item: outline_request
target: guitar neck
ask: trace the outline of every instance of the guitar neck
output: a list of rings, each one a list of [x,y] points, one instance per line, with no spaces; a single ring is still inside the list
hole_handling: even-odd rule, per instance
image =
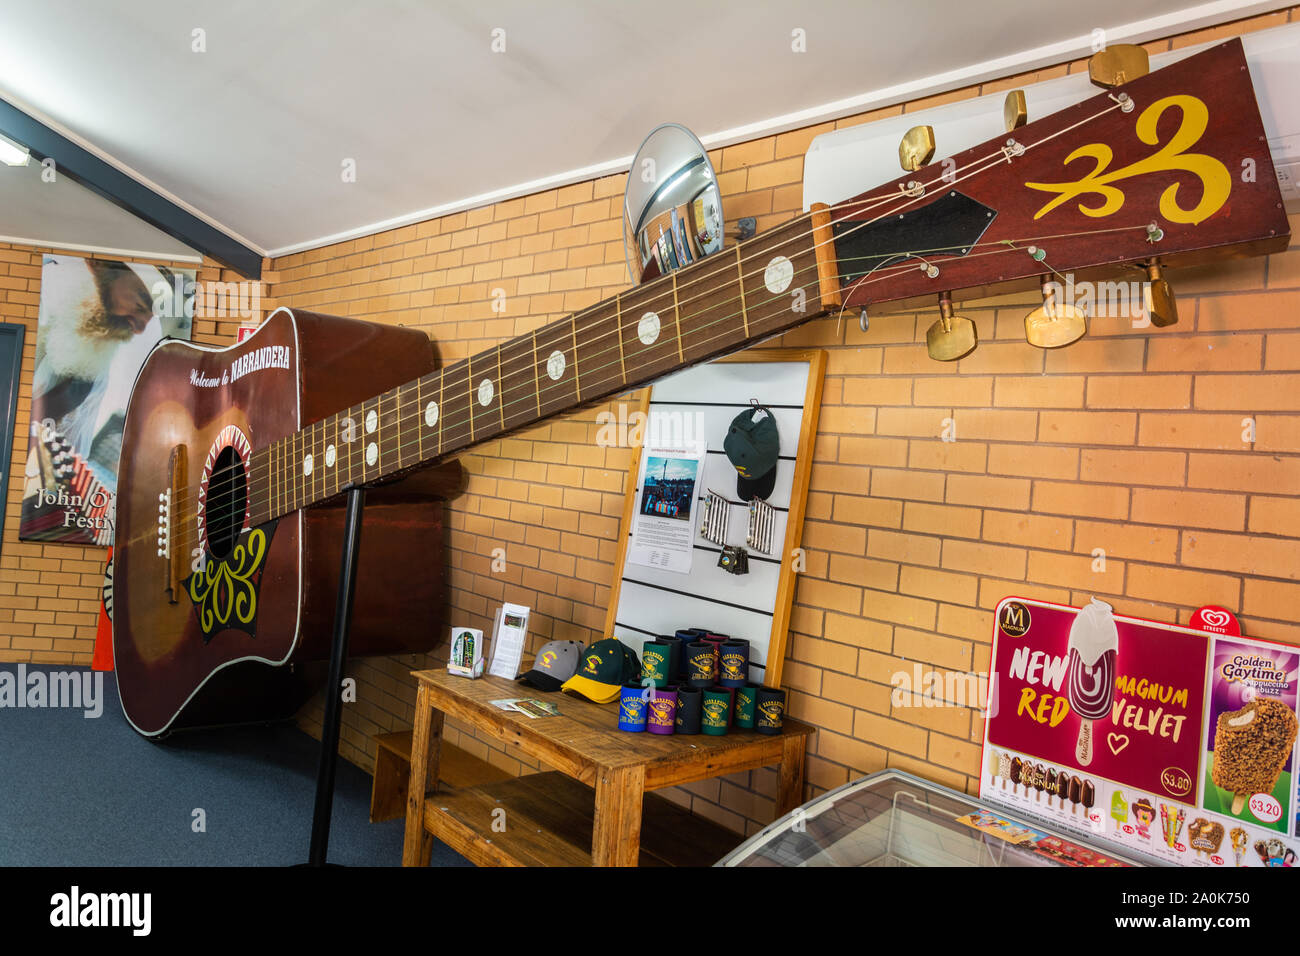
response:
[[[648,383],[680,369],[738,351],[822,315],[840,305],[830,211],[823,207],[724,251],[435,372],[399,386],[310,425],[254,453],[249,471],[267,486],[253,496],[252,526],[340,494],[350,486],[373,483],[448,457],[471,446]]]

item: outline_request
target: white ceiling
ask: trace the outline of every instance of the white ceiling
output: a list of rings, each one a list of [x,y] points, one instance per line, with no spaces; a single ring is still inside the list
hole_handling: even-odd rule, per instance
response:
[[[25,168],[0,165],[0,242],[55,246],[93,253],[127,253],[133,256],[198,262],[201,257],[194,250],[54,170],[53,181],[42,178],[42,166],[32,159]]]
[[[1094,28],[1106,29],[1108,42],[1141,41],[1286,6],[1264,0],[1142,0],[1030,3],[1013,0],[875,0],[869,3],[774,0],[546,0],[375,0],[368,2],[289,0],[143,0],[114,4],[85,0],[9,2],[0,16],[0,94],[264,254],[281,254],[499,198],[619,170],[651,127],[668,120],[685,124],[713,147],[1088,54]],[[19,234],[18,209],[0,194],[0,235]],[[357,182],[342,182],[343,160],[356,160]],[[505,29],[505,53],[491,51],[493,28]],[[795,29],[805,30],[807,53],[790,51]],[[206,52],[191,51],[195,29],[206,31]]]

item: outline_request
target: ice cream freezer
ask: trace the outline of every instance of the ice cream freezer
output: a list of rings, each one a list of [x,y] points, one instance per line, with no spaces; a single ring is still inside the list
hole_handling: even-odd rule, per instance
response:
[[[721,866],[983,866],[1137,866],[1134,860],[1012,814],[1003,809],[982,805],[970,796],[897,770],[884,770],[842,786],[808,802],[760,831],[717,864]]]

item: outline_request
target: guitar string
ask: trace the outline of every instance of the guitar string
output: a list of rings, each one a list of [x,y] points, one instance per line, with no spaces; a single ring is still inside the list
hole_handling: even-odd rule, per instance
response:
[[[412,383],[404,383],[397,388],[390,390],[393,394],[393,400],[396,404],[398,435],[398,445],[392,450],[398,453],[398,468],[402,469],[401,458],[402,450],[413,444],[422,444],[424,438],[423,434],[419,434],[420,428],[419,422],[403,417],[410,411],[418,409],[423,403],[423,397],[415,387],[409,388],[406,402],[400,394],[401,389],[405,389]],[[988,243],[978,243],[975,247],[993,246],[989,251],[978,253],[973,253],[963,257],[962,261],[1001,253],[1016,251],[1023,251],[1018,246],[1058,238],[1069,238],[1130,231],[1145,231],[1148,227],[1144,224],[1122,227],[1109,227],[1102,229],[1081,231],[1076,233],[1062,233],[1036,237],[1012,240],[998,240]],[[501,406],[497,412],[474,412],[471,403],[469,407],[469,417],[454,422],[451,427],[456,428],[465,427],[474,415],[490,415],[495,418],[499,415],[504,415],[504,408],[526,401],[531,403],[539,400],[539,393],[534,387],[522,387],[527,394],[522,398],[507,401],[506,395],[513,389],[507,383],[529,378],[529,372],[533,372],[532,376],[536,381],[537,375],[530,362],[528,371],[522,370],[514,372],[502,379]],[[315,495],[317,479],[311,479],[309,475],[304,475],[309,481],[299,482],[297,476],[299,468],[299,461],[297,451],[295,446],[295,463],[292,473],[292,496],[294,500],[298,500],[300,491],[305,495]],[[317,441],[315,435],[319,427],[323,426],[328,428],[331,419],[324,419],[309,426],[291,437],[303,436],[304,459],[308,446],[314,451],[324,446],[324,441]],[[891,278],[899,271],[910,271],[916,267],[913,263],[908,265],[888,266],[882,272],[888,271],[889,274],[873,275],[869,273],[854,283],[854,286]],[[369,399],[355,407],[360,411],[379,410],[381,395],[373,399]],[[696,331],[701,331],[719,323],[735,318],[741,312],[734,312],[723,316],[712,322],[697,326]],[[321,490],[327,498],[338,492],[328,492],[328,472],[321,472],[322,476],[319,480]],[[403,441],[403,435],[413,426],[417,431],[417,438]],[[260,469],[255,468],[248,470],[249,481],[262,480],[256,472]],[[339,412],[332,418],[340,419],[353,409],[349,408]],[[470,380],[467,376],[464,384],[469,398]],[[597,367],[597,371],[612,367],[613,362]],[[384,465],[380,463],[373,467],[381,469],[379,477],[384,477],[383,471]],[[715,308],[738,300],[732,299],[716,304]],[[760,302],[759,306],[775,301],[774,297]],[[290,474],[288,469],[284,469],[282,473],[288,482]],[[1055,271],[1049,264],[1044,263],[1044,271]],[[374,401],[374,405],[370,410],[365,408],[366,402]],[[723,336],[715,336],[700,344],[706,344]],[[813,264],[800,271],[811,271],[817,267]],[[255,495],[250,497],[250,509],[257,499]],[[847,262],[855,258],[880,258],[877,256],[870,257],[848,257]],[[572,386],[557,385],[549,386],[553,388],[560,387],[571,388]],[[410,393],[415,393],[418,397],[414,400],[410,399]],[[447,450],[448,454],[462,446],[458,446]],[[337,490],[341,487],[340,483],[336,480],[335,485]],[[182,516],[188,518],[194,515],[186,513]],[[268,456],[266,466],[269,471],[270,465]],[[918,254],[917,250],[910,250],[910,254]],[[492,432],[493,438],[501,432]],[[364,446],[366,442],[360,442],[359,446]],[[313,497],[313,501],[322,499]],[[606,352],[614,351],[607,348]],[[452,438],[453,443],[458,439]],[[416,420],[421,417],[416,415]],[[525,422],[520,425],[529,424]],[[609,394],[619,394],[615,392]]]
[[[406,466],[401,466],[401,455],[402,449],[408,449],[413,445],[423,440],[422,436],[416,439],[408,439],[402,442],[402,435],[413,427],[418,428],[426,427],[413,420],[421,417],[417,415],[402,420],[401,415],[418,410],[423,403],[419,400],[402,402],[396,393],[394,399],[398,406],[397,410],[399,418],[397,423],[399,444],[390,450],[398,453],[398,467],[415,467],[416,463]],[[1023,240],[1000,240],[986,245],[997,247],[987,251],[975,254],[964,258],[972,258],[1014,252],[1025,252],[1021,245],[1031,242]],[[1145,231],[1147,227],[1143,224],[1125,227],[1114,227],[1078,233],[1057,234],[1056,236],[1047,238],[1065,238],[1126,231]],[[341,493],[342,485],[336,480],[335,485],[336,491],[328,492],[328,472],[323,472],[324,477],[319,482],[322,486],[323,496],[319,498],[314,498],[313,503]],[[700,326],[697,330],[702,330],[734,318],[741,313],[736,312]],[[249,510],[251,511],[265,504],[266,500],[253,495],[249,495]],[[302,485],[301,491],[315,495],[315,482],[312,481]],[[219,520],[229,516],[229,512],[217,513],[213,508],[210,513],[214,516],[208,520]],[[528,389],[530,395],[509,404],[515,404],[519,401],[534,401],[534,390]],[[867,276],[866,281],[870,282],[881,281],[886,277]],[[483,441],[500,436],[501,432],[494,432],[493,434],[484,438]],[[486,412],[478,413],[479,415],[486,414],[495,418],[500,413]],[[1054,271],[1050,265],[1044,263],[1044,272]],[[516,376],[527,377],[528,372],[511,373]],[[720,335],[704,341],[712,341],[724,336]],[[502,394],[503,402],[507,389],[503,386]],[[314,440],[310,447],[315,448],[320,447]],[[765,300],[768,304],[781,296]],[[445,454],[450,454],[460,448],[450,450]],[[194,516],[192,515],[184,515],[185,520]],[[307,432],[312,430],[315,426],[308,426]],[[1039,238],[1032,241],[1044,241],[1044,238]],[[816,266],[810,266],[805,271],[809,271]],[[613,363],[609,364],[600,368],[611,367]],[[234,503],[228,498],[226,504]],[[297,483],[296,468],[294,482]],[[308,484],[312,485],[310,492],[307,487]],[[470,383],[466,380],[467,391]],[[322,420],[319,425],[329,420]],[[525,426],[530,423],[520,423]],[[297,510],[295,507],[287,510]],[[385,477],[382,473],[378,477]],[[342,466],[336,464],[336,468]],[[382,467],[381,464],[374,467]],[[406,388],[405,384],[401,388]]]
[[[562,335],[566,337],[571,334],[576,337],[577,331],[585,331],[597,327],[602,323],[607,323],[609,317],[602,319],[600,323],[594,323],[579,329],[575,328],[578,317],[582,316],[595,311],[602,311],[608,306],[609,300],[604,300],[587,309],[573,314],[566,319],[562,319],[534,331],[546,334]],[[850,292],[865,283],[861,281],[864,277],[883,269],[880,279],[891,278],[898,274],[915,268],[915,264],[899,264],[892,266],[879,265],[854,281],[850,282],[848,288]],[[269,476],[271,467],[270,456],[271,451],[283,451],[284,439],[267,446],[267,452],[265,466],[268,476],[259,474],[263,466],[259,464],[245,470],[250,481],[260,481]],[[504,407],[509,405],[529,400],[530,397],[537,401],[541,400],[543,390],[565,389],[567,395],[569,384],[558,382],[534,390],[533,394],[508,403],[504,401],[507,390],[503,381],[502,400],[503,406],[500,412],[504,415]],[[968,178],[972,175],[976,175],[991,164],[997,165],[1003,162],[1010,162],[1010,158],[999,149],[998,155],[990,155],[974,161],[961,168],[966,169],[976,166],[982,167],[962,178]],[[836,261],[841,264],[859,259],[881,259],[885,260],[902,255],[909,255],[913,257],[922,257],[926,254],[944,251],[937,249],[924,249],[920,250],[907,250],[905,253],[901,251],[890,255],[882,255],[866,257],[846,257]],[[294,442],[294,457],[297,458],[296,441],[299,434],[303,435],[304,449],[310,444],[314,450],[317,446],[312,435],[306,434],[321,425],[328,427],[330,419],[323,419],[312,424],[288,437]],[[463,365],[468,364],[467,376],[472,370],[472,362],[474,358],[489,354],[493,350],[489,349],[468,358],[449,369],[443,370],[438,383],[440,387],[449,373]],[[1048,141],[1052,136],[1060,135],[1082,124],[1103,114],[1095,114],[1094,116],[1080,121],[1073,126],[1067,127],[1036,142],[1025,147],[1028,150]],[[706,291],[678,302],[676,309],[680,320],[680,312],[681,306],[716,294],[717,289]],[[745,278],[752,278],[759,270],[755,270],[746,276],[742,267],[740,271],[742,289],[739,297],[734,297],[715,304],[715,308],[729,304],[743,298],[743,286]],[[417,400],[412,406],[417,405],[422,400],[421,389],[424,382],[424,376],[412,383],[404,383],[396,388],[388,390],[397,393],[401,389],[413,384],[417,392]],[[617,328],[608,330],[592,338],[587,344],[593,343],[597,340],[615,334],[620,335],[620,342],[618,347],[621,351],[622,343],[621,339],[624,328],[620,322]],[[852,229],[846,230],[845,235],[855,230],[879,221],[880,216],[876,220],[860,221],[855,221],[846,216],[834,221],[830,224],[847,221],[853,221],[857,223]],[[484,414],[474,412],[471,399],[468,415],[464,420],[451,422],[450,429],[459,428],[471,423],[473,416],[477,414]],[[837,207],[855,207],[853,215],[859,215],[862,209],[866,206],[867,200],[855,200],[844,203],[837,204]],[[902,193],[889,195],[885,201],[908,199],[903,205],[910,205],[923,199],[924,195],[913,197],[905,197]],[[730,273],[731,265],[726,265],[710,274],[701,273],[701,276],[691,276],[691,281],[696,282],[703,278]],[[526,333],[496,347],[498,361],[504,349],[511,344],[517,342],[522,342],[527,339],[530,334]],[[807,233],[797,234],[781,241],[774,249],[790,244],[813,234],[813,230]],[[399,405],[397,411],[399,432],[404,423],[400,420],[407,407],[400,400],[400,395],[395,394],[394,399]],[[621,314],[621,295],[634,293],[641,290],[635,289],[627,293],[621,293],[615,297],[615,304],[619,314]],[[954,185],[962,179],[954,179],[950,174],[946,177],[940,175],[947,185]],[[666,290],[661,294],[653,295],[646,300],[647,303],[652,302],[658,297],[663,297],[670,294],[672,290]],[[1058,234],[1057,236],[1041,237],[1035,241],[1043,241],[1049,238],[1062,238],[1072,234]],[[288,479],[291,473],[297,473],[297,462],[291,472],[287,469],[283,470],[284,477]],[[399,433],[399,444],[396,450],[399,455],[399,463],[402,448],[410,443],[401,443]],[[337,420],[352,409],[348,409],[337,414],[331,417]],[[596,357],[614,350],[610,348],[596,353]],[[376,409],[381,402],[383,396],[375,396]],[[891,215],[903,206],[896,206],[886,215]],[[839,236],[822,242],[837,241],[844,236]],[[757,253],[749,257],[751,261],[763,254]],[[527,372],[519,371],[513,375],[526,376]],[[1103,112],[1108,112],[1120,106],[1116,105],[1108,108]],[[604,366],[598,366],[598,371],[607,368],[611,362]],[[743,256],[738,259],[738,265],[746,260]],[[820,247],[821,243],[817,243],[811,248],[814,250]],[[977,243],[971,247],[975,248],[987,244]],[[324,487],[327,483],[326,478],[322,478],[321,483]],[[243,468],[243,465],[232,465],[231,468]],[[422,443],[422,436],[417,436],[416,441]],[[446,420],[444,420],[444,431],[448,430]],[[364,410],[364,402],[357,408]],[[967,260],[976,256],[966,255]],[[1126,230],[1101,230],[1104,231],[1127,231]],[[723,318],[734,318],[732,314]],[[536,344],[536,337],[534,333],[534,348]],[[531,365],[535,380],[537,377]],[[1025,243],[1031,240],[1018,240]],[[565,324],[571,327],[564,330]],[[1076,235],[1085,235],[1089,233],[1080,233]],[[670,275],[660,278],[670,278]],[[308,474],[303,478],[310,478]],[[314,486],[311,493],[315,493]],[[1001,240],[1005,243],[1010,240]],[[774,251],[770,248],[768,252]],[[815,268],[811,265],[809,269]],[[467,389],[469,384],[467,380]]]
[[[415,442],[423,442],[423,436],[419,435],[414,441],[401,442],[404,422],[402,416],[407,408],[416,409],[422,402],[419,386],[423,384],[423,377],[412,383],[404,383],[391,390],[394,394],[394,400],[397,405],[398,446],[393,450],[398,453],[399,469],[402,449]],[[863,228],[878,221],[886,215],[893,215],[898,209],[915,204],[926,198],[926,194],[910,197],[901,192],[897,194],[890,194],[885,197],[881,197],[877,205],[881,205],[889,201],[901,200],[901,204],[896,206],[887,213],[882,214],[875,219],[863,221],[853,220],[847,215],[838,220],[833,220],[830,225],[847,221],[851,221],[856,223],[851,229],[845,230],[845,234],[813,245],[812,250],[819,248],[824,242],[838,241],[857,229]],[[938,178],[925,185],[934,185],[941,179],[946,186],[955,184],[970,176],[977,175],[990,165],[999,165],[1004,162],[1010,164],[1012,157],[1008,156],[999,147],[998,152],[975,160],[960,168],[966,170],[976,166],[982,167],[960,178],[954,177],[951,173],[945,174],[940,174]],[[1100,113],[1083,119],[1070,126],[1065,127],[1055,133],[1050,134],[1035,142],[1024,146],[1026,151],[1039,146],[1054,138],[1095,119],[1115,109],[1121,108],[1118,104],[1106,108]],[[310,425],[291,436],[296,441],[298,435],[303,435],[304,448],[308,447],[308,439],[311,438],[310,445],[314,450],[318,445],[311,433],[320,426],[328,426],[330,419],[323,419]],[[607,307],[610,300],[605,300],[585,310],[583,310],[568,317],[568,321],[562,319],[554,324],[556,333],[564,333],[560,327],[566,324],[575,325],[578,317],[593,311]],[[884,267],[881,275],[872,277],[867,281],[878,281],[892,277],[901,272],[909,271],[916,268],[915,263]],[[854,200],[836,204],[834,208],[842,208],[849,207],[853,209],[852,215],[860,215],[863,208],[874,208],[867,205],[872,201],[869,196],[867,199]],[[767,250],[768,253],[776,251],[785,246],[814,234],[815,230],[808,231],[810,232],[798,234],[779,241],[776,246]],[[491,412],[483,413],[476,413],[472,408],[472,398],[467,417],[463,420],[454,422],[449,427],[454,428],[460,428],[471,423],[475,415],[492,414]],[[696,282],[702,278],[731,273],[732,264],[728,264],[710,273],[690,277],[691,281]],[[411,390],[416,392],[417,400],[408,406],[401,401],[401,390],[409,385],[413,386]],[[680,322],[680,306],[716,294],[717,289],[704,292],[676,304]],[[264,477],[256,473],[261,469],[255,467],[246,469],[246,483],[252,483],[264,481]],[[900,251],[892,254],[893,256],[904,255],[916,256],[925,253],[932,253],[939,250],[914,250]],[[503,380],[501,394],[501,408],[497,411],[503,415],[506,404],[505,397],[509,389]],[[462,364],[467,364],[467,377],[472,370],[472,359],[491,352],[491,349],[473,356],[461,363],[457,363],[457,367]],[[858,259],[887,259],[891,256],[877,255],[868,257],[849,257],[837,261],[841,263]],[[651,295],[646,301],[648,303],[671,294],[676,290],[666,289],[663,292]],[[540,400],[540,393],[533,389],[530,395],[514,401],[508,404],[514,404],[531,399]],[[315,480],[303,483],[303,492],[315,495]],[[697,332],[714,324],[734,318],[737,313],[732,313],[716,321],[697,328]],[[621,335],[623,328],[620,322],[618,330],[609,330],[595,337],[591,341],[617,333]],[[327,489],[328,481],[328,472],[322,472],[320,483],[325,494],[330,495]],[[867,284],[863,280],[867,276],[861,276],[858,281],[851,282],[845,291],[851,291],[860,285]],[[1033,241],[1044,241],[1048,238],[1059,238],[1074,235],[1088,235],[1088,232],[1073,234],[1061,234],[1055,237],[1044,237]],[[290,473],[294,475],[293,481],[297,486],[297,461],[291,473],[287,469],[284,474],[287,479]],[[546,386],[547,389],[560,388],[566,388],[566,393],[571,386],[557,382],[550,386]],[[732,298],[715,304],[714,309],[735,302],[738,298]],[[617,301],[625,294],[630,295],[641,290],[635,289],[615,297],[616,301],[616,307],[621,309],[621,304]],[[975,244],[972,248],[982,245],[1008,244],[1012,240],[1001,240],[997,243]],[[181,519],[187,519],[194,516],[184,510],[182,502]],[[740,299],[743,298],[743,284],[746,277],[742,267],[740,271],[742,288]],[[502,348],[512,343],[508,342],[497,347],[497,356],[500,361]],[[446,375],[451,369],[443,370],[439,383],[440,387],[445,380]],[[376,411],[382,402],[382,396],[376,396],[374,399]],[[269,476],[270,466],[270,458],[268,454],[265,458],[265,466]],[[520,341],[528,337],[528,332],[521,336],[515,337],[511,342]],[[518,377],[526,377],[528,373],[522,370],[512,374]],[[598,323],[583,327],[583,331],[598,327]],[[609,367],[614,363],[607,363],[603,366],[598,366],[596,370],[602,370]],[[764,255],[764,253],[756,253],[750,257],[750,261]],[[597,356],[613,351],[612,347],[596,354]],[[817,268],[815,263],[802,271],[810,271]],[[660,279],[672,279],[674,274],[670,273]],[[380,469],[382,477],[383,463],[377,463],[376,468]],[[749,274],[750,279],[758,274],[757,269]],[[336,420],[345,413],[341,412],[332,417]],[[365,401],[356,408],[364,411]],[[743,255],[737,259],[739,264],[745,261]],[[1127,231],[1124,229],[1111,229],[1102,231]],[[532,369],[530,364],[530,371],[534,372],[534,379],[536,379],[536,370]],[[963,260],[976,257],[968,254]],[[307,483],[312,486],[310,492],[307,491]],[[272,445],[283,445],[282,440]],[[444,420],[444,432],[448,426]],[[418,431],[419,427],[418,421],[415,425]],[[302,477],[310,479],[310,474]],[[233,495],[238,495],[238,491],[233,491]],[[1025,243],[1030,240],[1018,240]],[[1009,249],[994,251],[1012,251]],[[804,254],[807,252],[802,250],[799,254]],[[601,321],[606,323],[609,317]],[[576,335],[576,329],[570,330]],[[230,466],[234,469],[242,466]],[[467,388],[471,383],[467,380]],[[620,340],[619,346],[620,350],[622,343]],[[335,488],[339,487],[337,480]],[[844,276],[837,276],[837,278],[844,278]],[[715,336],[714,339],[722,336]],[[794,222],[799,222],[798,218]],[[252,505],[250,500],[250,509]]]
[[[910,196],[903,192],[888,193],[875,197],[869,195],[860,199],[849,200],[834,204],[830,209],[850,208],[852,212],[838,219],[833,219],[821,228],[829,228],[845,222],[857,223],[852,228],[845,230],[844,234],[813,245],[812,252],[827,242],[835,243],[858,229],[874,224],[888,215],[894,215],[898,210],[915,204],[930,195],[928,189],[942,181],[945,186],[955,185],[959,182],[983,172],[987,168],[1005,163],[1009,165],[1014,157],[1006,154],[1003,147],[998,147],[996,151],[981,157],[974,158],[963,166],[957,167],[952,171],[936,172],[936,177],[928,182],[921,183],[923,189],[920,195]],[[584,332],[597,328],[608,322],[608,317],[581,328],[576,328],[576,322],[579,318],[608,306],[609,300],[607,299],[534,331],[540,332],[555,326],[556,333],[568,336],[571,332],[575,337],[580,332]],[[1040,140],[1024,145],[1025,152],[1038,147],[1081,126],[1094,121],[1121,107],[1121,103],[1117,102],[1099,112],[1083,118],[1053,133],[1044,135]],[[617,308],[621,309],[621,296],[639,293],[659,282],[665,282],[665,288],[660,292],[651,294],[642,305],[642,307],[676,293],[675,283],[670,287],[666,280],[673,278],[675,273],[668,273],[646,284],[623,293],[619,293],[615,298]],[[731,270],[731,264],[724,265],[720,263],[708,262],[709,266],[716,264],[720,267],[712,272],[700,271],[699,275],[690,275],[690,281],[694,283],[720,275],[729,274]],[[901,204],[873,219],[862,221],[851,218],[883,205],[901,200]],[[680,317],[681,306],[715,294],[717,290],[708,290],[684,301],[676,303],[675,309]],[[791,244],[801,239],[815,235],[816,227],[805,233],[800,233],[781,241],[778,246]],[[621,336],[623,329],[621,322],[617,329],[607,330],[592,338],[588,344],[617,333]],[[756,269],[746,277],[742,267],[740,272],[742,288],[746,278],[751,278],[759,273]],[[785,228],[805,217],[812,218],[808,213],[782,226],[777,227],[774,231]],[[937,252],[941,250],[910,250],[915,254]],[[312,423],[294,433],[295,435],[314,427],[317,423]],[[965,172],[973,167],[981,167],[958,178],[956,174]],[[763,253],[756,252],[750,256],[750,261],[761,257]],[[567,388],[567,386],[558,383],[544,388]],[[470,419],[455,423],[459,427],[469,423]],[[738,300],[734,298],[718,304],[723,305]],[[507,342],[497,347],[498,355],[501,348],[511,343]],[[526,332],[523,336],[518,336],[510,341],[515,341],[528,335]],[[742,255],[736,264],[742,264],[745,260]],[[445,369],[442,374],[443,378],[452,369]],[[561,329],[566,324],[572,325],[571,329]],[[472,356],[463,362],[470,362],[476,356]],[[416,380],[417,384],[423,381],[422,377]],[[477,355],[485,355],[490,349]],[[755,241],[765,237],[754,237]],[[906,271],[908,267],[904,267],[899,271]],[[408,383],[402,383],[401,387],[405,387]],[[906,253],[898,252],[895,256]],[[701,264],[708,261],[701,259]],[[836,261],[853,261],[849,259]],[[253,470],[249,470],[250,478]],[[320,421],[327,422],[328,418]],[[241,467],[236,465],[230,468]],[[598,356],[604,353],[598,352]],[[473,413],[471,408],[471,418]]]

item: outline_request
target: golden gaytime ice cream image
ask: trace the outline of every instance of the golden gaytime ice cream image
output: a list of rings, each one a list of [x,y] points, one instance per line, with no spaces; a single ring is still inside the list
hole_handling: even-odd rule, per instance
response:
[[[1216,725],[1212,777],[1213,783],[1232,794],[1232,814],[1239,814],[1250,796],[1256,793],[1271,794],[1297,738],[1297,718],[1290,708],[1278,701],[1266,698],[1253,701],[1236,711],[1219,714]]]

